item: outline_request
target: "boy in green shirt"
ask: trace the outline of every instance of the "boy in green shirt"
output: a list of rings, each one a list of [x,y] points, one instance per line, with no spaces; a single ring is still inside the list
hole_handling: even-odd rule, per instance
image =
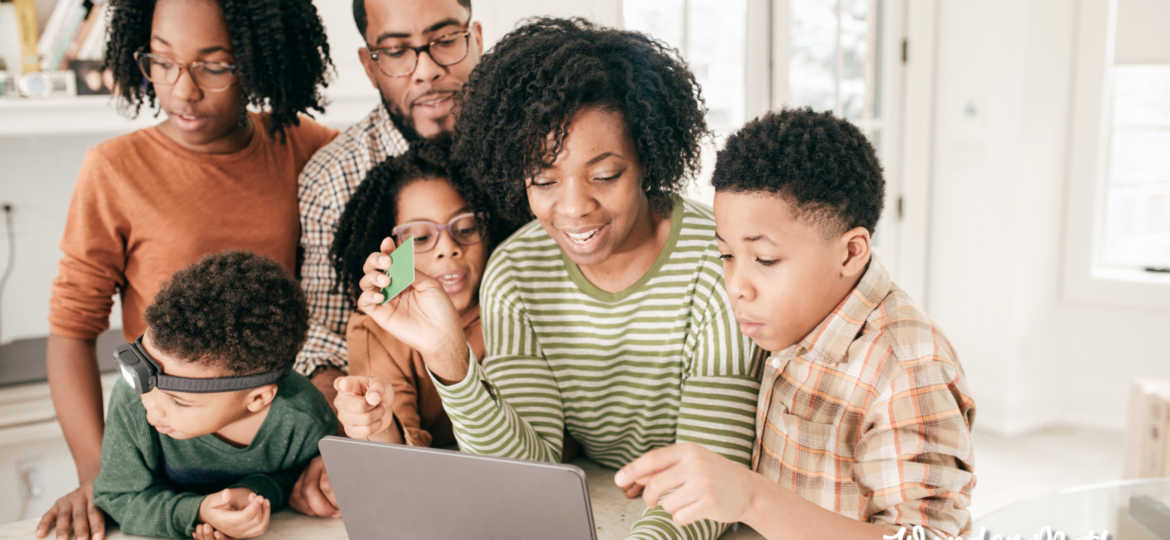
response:
[[[272,512],[283,508],[301,471],[318,452],[318,440],[336,432],[336,419],[323,395],[307,379],[289,369],[307,334],[309,317],[305,297],[296,280],[274,261],[251,253],[230,251],[209,256],[177,272],[145,312],[147,331],[137,342],[120,347],[115,355],[125,378],[116,384],[110,399],[99,474],[94,484],[94,503],[119,523],[124,534],[207,540],[256,537],[266,530]]]

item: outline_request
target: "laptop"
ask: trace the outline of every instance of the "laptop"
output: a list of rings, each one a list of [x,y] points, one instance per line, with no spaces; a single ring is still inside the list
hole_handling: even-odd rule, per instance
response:
[[[394,539],[459,540],[472,539],[597,540],[584,470],[572,465],[555,464],[469,454],[453,451],[365,441],[330,436],[320,440],[319,447],[350,540]]]

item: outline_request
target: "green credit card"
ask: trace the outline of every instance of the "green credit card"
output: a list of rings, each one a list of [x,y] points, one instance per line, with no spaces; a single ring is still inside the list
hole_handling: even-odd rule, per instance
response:
[[[390,282],[382,291],[384,296],[383,305],[413,283],[415,279],[414,254],[414,240],[413,235],[390,254],[391,266],[383,272],[390,277]]]

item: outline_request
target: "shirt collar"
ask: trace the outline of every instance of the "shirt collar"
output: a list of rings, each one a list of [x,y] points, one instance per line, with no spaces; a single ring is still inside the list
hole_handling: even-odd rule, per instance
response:
[[[829,363],[836,363],[845,360],[850,346],[856,339],[869,316],[889,293],[892,287],[892,283],[888,273],[874,255],[859,283],[827,317],[798,344],[809,352],[809,356],[814,360]]]
[[[405,138],[400,132],[394,124],[384,103],[380,102],[370,116],[370,122],[373,127],[376,139],[381,148],[391,149],[389,155],[393,156],[403,152],[408,148],[408,144]]]

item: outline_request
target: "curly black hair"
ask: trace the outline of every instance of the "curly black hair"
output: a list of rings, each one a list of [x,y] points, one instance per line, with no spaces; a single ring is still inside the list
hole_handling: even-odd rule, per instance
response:
[[[712,183],[717,192],[765,192],[784,196],[794,204],[797,215],[823,227],[827,238],[861,226],[873,233],[883,211],[885,184],[882,167],[871,143],[856,126],[830,112],[816,112],[806,107],[771,112],[751,121],[728,138],[723,149],[718,152]]]
[[[298,283],[288,271],[269,258],[245,251],[226,251],[203,257],[200,261],[176,272],[144,313],[153,344],[164,353],[186,362],[218,366],[234,376],[276,371],[291,365],[306,338],[309,326],[309,313],[306,298]]]
[[[246,104],[270,110],[269,136],[279,134],[283,143],[285,127],[299,124],[298,113],[324,112],[326,101],[320,89],[328,85],[328,70],[332,65],[325,31],[312,0],[218,0],[223,9],[239,71],[238,85]],[[112,70],[117,87],[115,91],[120,99],[119,108],[133,118],[144,104],[153,109],[156,102],[155,88],[143,76],[133,55],[137,52],[149,50],[155,0],[109,0],[110,14],[105,66]]]
[[[382,240],[390,236],[397,222],[398,199],[402,190],[416,181],[426,179],[444,179],[463,197],[472,212],[489,214],[484,221],[485,235],[484,241],[489,255],[496,245],[516,229],[506,222],[492,217],[488,199],[476,185],[468,181],[451,166],[451,140],[449,135],[415,142],[407,152],[384,161],[372,168],[348,202],[342,214],[330,253],[330,259],[334,269],[334,290],[343,295],[351,308],[356,309],[356,300],[361,293],[360,282],[363,276],[363,266],[369,254],[379,251]]]
[[[583,19],[536,18],[507,34],[485,55],[463,88],[454,152],[470,176],[490,194],[501,214],[517,224],[533,218],[526,199],[526,183],[543,168],[552,166],[563,147],[568,121],[582,107],[598,106],[621,113],[642,161],[650,201],[657,212],[669,214],[672,195],[678,193],[699,169],[700,143],[708,134],[700,88],[678,51],[642,33],[602,27]]]
[[[352,6],[354,21],[364,39],[368,25],[368,18],[365,4],[367,0],[353,0]],[[471,12],[471,0],[457,0],[459,4]]]

